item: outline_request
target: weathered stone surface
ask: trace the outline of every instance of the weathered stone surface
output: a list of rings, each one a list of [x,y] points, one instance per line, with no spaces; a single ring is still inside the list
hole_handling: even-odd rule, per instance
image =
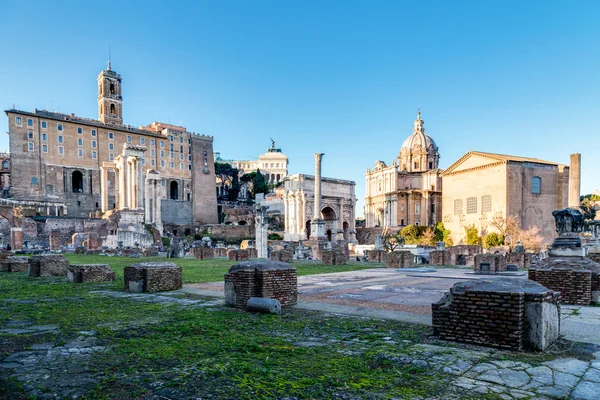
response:
[[[292,262],[294,254],[293,250],[289,249],[281,249],[283,250],[272,251],[271,254],[270,259],[273,261],[278,261],[288,263]]]
[[[409,251],[394,251],[389,253],[388,252],[385,263],[388,268],[407,268],[411,267],[415,265],[414,259],[414,255]]]
[[[330,250],[321,250],[321,261],[326,265],[344,265],[348,262],[348,257],[345,253],[340,250],[336,249]]]
[[[245,261],[249,260],[249,254],[248,250],[243,250],[241,249],[237,250],[231,249],[227,251],[227,256],[229,260],[236,261]]]
[[[182,269],[172,263],[148,263],[137,263],[125,268],[124,273],[124,282],[125,290],[137,293],[140,292],[145,292],[149,293],[182,289]]]
[[[191,254],[198,260],[213,259],[215,255],[215,251],[213,248],[207,247],[196,247],[190,249]]]
[[[558,331],[560,311],[558,304],[559,294],[531,281],[504,278],[491,280],[480,280],[456,283],[451,289],[439,302],[432,304],[432,318],[434,333],[443,339],[508,349],[521,350],[525,347],[536,349],[544,349],[558,337]],[[546,321],[542,318],[552,319]],[[529,312],[525,311],[530,306]]]
[[[482,274],[494,274],[494,273],[506,271],[506,259],[503,255],[499,254],[476,254],[474,260],[474,272]]]
[[[387,252],[384,250],[365,250],[364,255],[365,253],[366,261],[371,262],[384,263],[386,262]]]

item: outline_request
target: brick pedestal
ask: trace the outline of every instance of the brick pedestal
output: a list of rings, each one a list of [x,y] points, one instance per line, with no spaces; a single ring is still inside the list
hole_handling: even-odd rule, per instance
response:
[[[74,283],[97,282],[106,282],[115,280],[115,272],[112,271],[109,265],[105,264],[82,264],[78,265],[70,265],[67,275],[68,280]]]
[[[332,250],[321,250],[321,260],[324,265],[344,265],[348,262],[348,257],[343,251],[336,249]]]
[[[272,261],[278,261],[288,263],[292,263],[294,254],[293,250],[287,249],[283,249],[276,251],[272,251],[270,257]]]
[[[370,262],[385,263],[387,258],[387,252],[384,250],[367,250],[363,253],[365,253],[366,261]]]
[[[249,253],[246,249],[234,250],[232,249],[227,252],[227,256],[229,260],[236,261],[245,261],[249,260]]]
[[[209,247],[197,247],[195,248],[190,249],[191,254],[198,260],[213,259],[215,255],[215,250]]]
[[[28,272],[29,276],[37,277],[54,276],[66,276],[68,271],[69,263],[65,257],[61,255],[41,255],[39,256],[34,256],[29,259],[29,263]]]
[[[176,264],[165,262],[167,263],[139,263],[130,265],[124,269],[124,290],[135,293],[146,292],[150,293],[182,289],[182,268],[175,265]]]
[[[409,251],[394,251],[387,254],[386,265],[389,268],[407,268],[411,267],[415,265],[414,260],[414,255]]]
[[[275,261],[270,261],[258,260],[243,262],[232,266],[229,271],[225,276],[225,288],[226,304],[241,309],[247,309],[247,302],[250,297],[258,297],[275,299],[279,301],[282,307],[287,307],[297,303],[297,273],[295,268],[288,264]]]
[[[503,255],[499,254],[479,254],[475,256],[474,265],[474,272],[480,274],[495,274],[493,273],[503,272],[507,270],[507,264],[506,259]]]
[[[9,256],[0,262],[0,271],[5,272],[28,272],[29,259],[28,257],[18,256]]]

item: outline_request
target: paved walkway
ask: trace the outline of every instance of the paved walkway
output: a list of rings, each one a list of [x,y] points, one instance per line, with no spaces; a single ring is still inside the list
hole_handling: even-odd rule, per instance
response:
[[[297,308],[327,312],[364,316],[395,320],[431,326],[431,303],[436,302],[455,282],[472,279],[499,279],[498,275],[474,275],[471,269],[450,269],[414,268],[401,270],[379,268],[365,270],[303,276],[298,277],[299,302]],[[561,333],[569,340],[600,345],[600,307],[563,306],[561,316]],[[224,297],[222,282],[184,285],[183,291],[207,296]],[[528,279],[525,271],[508,277],[512,279]]]

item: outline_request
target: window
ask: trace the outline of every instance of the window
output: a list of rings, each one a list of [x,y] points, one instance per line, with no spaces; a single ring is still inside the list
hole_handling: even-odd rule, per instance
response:
[[[91,135],[92,137],[96,137],[97,135],[97,131],[95,129],[91,129]]]
[[[43,153],[47,153],[48,152],[48,148],[46,144],[43,144],[42,147],[42,151]]]
[[[91,146],[92,148],[96,148],[97,146],[97,142],[94,140],[91,141]]]
[[[172,160],[170,163],[170,168],[174,168],[174,163]]]
[[[63,155],[64,153],[64,147],[62,146],[58,146],[58,153],[59,155]]]
[[[485,195],[483,196],[482,197],[482,210],[480,211],[485,212],[491,212],[492,210],[492,208],[491,195]]]
[[[153,146],[155,145],[155,140],[153,139],[150,140],[150,145]]]
[[[162,140],[160,143],[160,147],[163,148],[164,148],[165,144]]]
[[[145,159],[142,158],[141,160],[141,164],[144,165],[145,165]]]
[[[33,127],[33,119],[27,119],[27,126],[29,127]]]
[[[2,169],[8,169],[9,167],[9,162],[5,160],[3,160],[1,165],[2,167]]]
[[[463,213],[462,200],[463,199],[455,199],[454,202],[454,215],[459,215]]]
[[[151,157],[154,157],[155,155],[155,150],[152,149],[150,153],[151,153]]]
[[[184,164],[182,163],[180,163],[180,170],[183,170],[184,168]]]
[[[174,157],[174,153],[172,152],[170,152],[170,158],[173,159]]]
[[[184,149],[183,151],[183,146],[180,146],[180,152],[183,153]]]
[[[155,161],[153,158],[151,161],[151,165],[154,166],[155,165]]]
[[[132,141],[132,137],[129,135],[127,135],[127,143],[131,143]]]
[[[31,180],[32,185],[36,185],[40,184],[38,182],[38,178],[36,177],[32,177]]]
[[[172,144],[170,144],[170,151],[174,151],[174,145]]]
[[[415,213],[416,215],[420,214],[420,208],[421,208],[419,203],[415,204]]]
[[[182,153],[180,153],[180,160],[183,160],[184,158],[184,154]]]
[[[191,144],[191,138],[188,138],[188,144]]]
[[[145,143],[145,138],[141,137],[140,138],[140,144],[144,145]]]
[[[165,166],[165,164],[164,160],[161,160],[160,162],[160,166],[163,167]]]
[[[192,168],[191,164],[188,164],[188,170],[192,171],[191,170]]]
[[[43,141],[47,141],[47,135],[46,133],[42,133],[42,139]]]
[[[541,194],[541,178],[536,176],[533,176],[531,182],[531,190],[532,194]]]
[[[163,178],[161,182],[162,186],[166,186],[165,178],[164,180]]]
[[[61,135],[60,134],[57,138],[58,143],[63,143],[63,136]]]
[[[84,150],[80,149],[78,151],[78,157],[81,157],[79,158],[83,157],[83,151]]]
[[[34,151],[34,144],[32,142],[28,142],[28,151]]]
[[[83,134],[83,128],[79,127],[77,127],[77,133],[79,134]]]
[[[113,143],[109,143],[109,151],[113,151],[114,149],[114,145]]]
[[[417,169],[419,169],[419,163],[420,162],[416,161],[414,163],[414,167],[415,171]]]
[[[164,158],[164,150],[161,150],[160,153],[160,157],[163,158]]]
[[[28,133],[28,139],[33,139],[34,137],[33,131],[29,130]]]
[[[112,161],[114,160],[114,154],[110,153],[112,154],[109,154],[109,160]]]
[[[47,121],[42,121],[41,124],[41,128],[43,129],[47,129]]]
[[[114,139],[114,135],[113,132],[109,132],[108,135],[108,136],[110,140]]]
[[[57,130],[59,131],[63,131],[63,125],[61,124],[57,124]]]
[[[191,147],[188,147],[188,152],[191,153]]]
[[[203,154],[205,156],[207,156],[207,151],[204,151]]]
[[[429,164],[429,169],[433,169],[433,162],[430,161]]]
[[[188,161],[192,161],[192,156],[190,155],[192,154],[188,155]]]
[[[92,158],[95,159],[97,158],[97,153],[98,152],[94,151],[92,153]]]
[[[172,135],[170,137],[169,136],[171,143],[174,139]]]
[[[20,127],[22,126],[22,118],[17,116],[16,118],[15,116],[15,124]]]
[[[183,143],[183,137],[180,137],[179,140],[180,143]]]
[[[79,146],[83,146],[83,140],[80,138],[79,137],[77,141],[78,145]]]
[[[467,214],[472,214],[477,213],[477,198],[475,197],[470,197],[468,198],[467,199]]]

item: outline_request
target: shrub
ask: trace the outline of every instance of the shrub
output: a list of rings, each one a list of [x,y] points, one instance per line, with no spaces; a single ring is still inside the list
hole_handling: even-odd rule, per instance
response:
[[[482,240],[477,229],[473,223],[472,225],[465,227],[466,237],[466,244],[469,245],[480,245],[482,244]]]
[[[488,248],[498,246],[504,244],[504,239],[500,234],[495,232],[491,232],[484,237],[483,242],[483,246],[484,248]]]
[[[283,237],[280,235],[276,233],[271,233],[269,234],[268,235],[268,240],[283,240]]]

